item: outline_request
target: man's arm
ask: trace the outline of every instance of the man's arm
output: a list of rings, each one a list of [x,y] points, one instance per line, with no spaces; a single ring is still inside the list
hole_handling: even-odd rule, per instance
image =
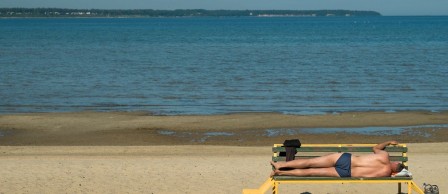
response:
[[[373,147],[373,152],[376,154],[384,152],[385,151],[383,151],[386,146],[391,145],[396,145],[399,143],[396,141],[388,141],[386,142],[385,142],[378,144],[377,145]]]

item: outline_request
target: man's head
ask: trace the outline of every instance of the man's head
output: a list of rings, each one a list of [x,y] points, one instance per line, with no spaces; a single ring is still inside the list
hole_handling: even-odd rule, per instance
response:
[[[402,171],[405,167],[406,166],[399,162],[392,162],[390,163],[391,167],[392,173],[397,173]]]

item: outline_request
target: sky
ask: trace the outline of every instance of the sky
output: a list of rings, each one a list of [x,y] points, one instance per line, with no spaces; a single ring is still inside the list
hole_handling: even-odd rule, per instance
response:
[[[87,9],[161,9],[165,10],[182,9],[207,9],[212,10],[221,9],[244,10],[248,9],[251,10],[275,9],[280,10],[306,10],[329,9],[363,10],[370,11],[377,11],[384,15],[448,15],[448,0],[0,0],[0,8],[20,7],[27,8],[64,8]]]

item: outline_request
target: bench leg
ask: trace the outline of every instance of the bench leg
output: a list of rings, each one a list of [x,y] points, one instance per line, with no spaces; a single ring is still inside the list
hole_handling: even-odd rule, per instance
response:
[[[270,189],[273,185],[273,180],[271,178],[267,179],[258,189],[243,189],[243,194],[263,194]]]
[[[407,182],[406,181],[407,187],[408,189],[407,194],[411,194],[412,192],[413,191],[414,191],[420,194],[424,194],[423,190],[416,185],[415,182],[411,181]],[[402,194],[402,183],[398,183],[398,194]]]
[[[257,189],[244,189],[242,193],[245,194],[264,194],[262,193]]]
[[[413,191],[411,190],[413,190],[420,194],[424,194],[423,190],[416,185],[414,181],[410,181],[409,184],[410,191],[409,193]]]
[[[278,189],[279,183],[278,182],[274,182],[272,189],[272,193],[274,194],[278,194]]]

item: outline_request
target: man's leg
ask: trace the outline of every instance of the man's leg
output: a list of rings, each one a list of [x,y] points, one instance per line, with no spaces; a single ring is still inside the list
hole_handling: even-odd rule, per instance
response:
[[[272,174],[271,173],[271,177],[274,175],[278,175],[295,176],[308,177],[306,176],[321,177],[339,177],[339,175],[333,166],[328,168],[317,168],[301,169],[285,170],[287,171],[279,170],[274,170]]]
[[[282,168],[293,168],[297,169],[316,168],[323,168],[334,167],[336,162],[342,154],[343,153],[333,153],[335,154],[331,154],[323,156],[310,159],[298,159],[286,162],[277,162],[275,163],[271,161],[272,166],[276,169],[279,170]]]

